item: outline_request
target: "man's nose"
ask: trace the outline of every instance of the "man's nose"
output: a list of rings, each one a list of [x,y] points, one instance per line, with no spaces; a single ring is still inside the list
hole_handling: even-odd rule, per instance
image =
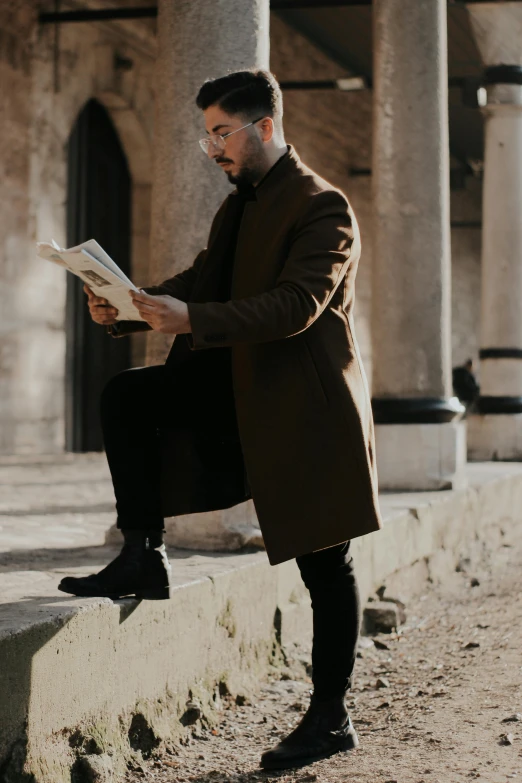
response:
[[[213,160],[221,155],[221,153],[211,142],[208,147],[208,157],[212,160]]]

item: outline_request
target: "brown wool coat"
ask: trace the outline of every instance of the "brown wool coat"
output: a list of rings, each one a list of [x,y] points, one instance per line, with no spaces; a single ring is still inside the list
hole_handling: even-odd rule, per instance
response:
[[[189,426],[180,446],[179,433],[166,445],[165,514],[174,515],[230,506],[246,498],[242,457],[270,562],[274,564],[375,531],[381,526],[378,502],[372,415],[368,388],[353,328],[354,285],[361,250],[358,226],[346,197],[304,165],[291,147],[288,156],[277,165],[255,192],[258,200],[246,203],[238,238],[230,302],[214,301],[226,239],[227,212],[236,193],[227,198],[214,219],[207,248],[199,254],[192,267],[150,291],[169,294],[188,303],[192,335],[176,337],[169,361],[183,381],[183,366],[206,349],[231,347],[233,387],[240,442],[235,450],[232,422],[229,441],[221,440],[223,451],[210,447],[211,468],[205,472],[202,439],[195,446]]]

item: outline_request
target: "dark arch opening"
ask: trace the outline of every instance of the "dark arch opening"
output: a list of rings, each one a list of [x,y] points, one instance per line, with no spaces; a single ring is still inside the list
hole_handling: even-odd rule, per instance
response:
[[[105,108],[93,98],[84,106],[70,135],[68,147],[67,222],[67,246],[72,247],[92,237],[97,240],[126,274],[130,276],[131,192],[131,180],[127,161],[115,128]],[[99,416],[99,403],[101,392],[107,381],[117,373],[130,367],[130,341],[126,339],[114,339],[108,336],[105,328],[92,322],[88,311],[82,281],[71,275],[67,275],[66,327],[66,449],[75,452],[98,451],[104,449]]]

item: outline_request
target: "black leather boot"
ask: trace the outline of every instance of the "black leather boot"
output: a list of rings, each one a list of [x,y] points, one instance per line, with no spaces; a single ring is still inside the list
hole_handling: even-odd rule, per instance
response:
[[[86,577],[64,577],[57,588],[64,592],[83,597],[106,597],[114,599],[130,596],[143,599],[161,600],[171,598],[171,570],[161,533],[151,533],[139,530],[123,530],[123,534],[125,543],[119,555],[100,572]]]
[[[346,708],[344,696],[319,702],[313,696],[308,710],[297,727],[273,749],[264,753],[261,759],[261,768],[273,770],[299,767],[330,756],[340,751],[347,751],[356,748],[359,743],[358,738]]]

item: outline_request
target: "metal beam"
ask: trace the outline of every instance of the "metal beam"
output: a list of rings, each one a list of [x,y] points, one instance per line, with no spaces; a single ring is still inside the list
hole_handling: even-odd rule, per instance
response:
[[[317,80],[281,81],[280,85],[282,89],[291,90],[327,90],[356,91],[371,88],[373,84],[364,76],[352,76],[339,79]],[[473,77],[448,77],[448,88],[464,88],[470,80],[476,87],[480,86],[480,79]]]
[[[151,7],[88,9],[78,9],[69,11],[49,12],[43,12],[39,14],[39,23],[44,24],[71,23],[152,18],[157,17],[157,7]],[[366,6],[371,5],[371,0],[271,0],[271,10],[294,10],[320,8],[354,6]]]
[[[372,6],[372,0],[271,0],[270,6],[272,10],[295,10],[318,9],[340,7]],[[448,6],[465,6],[471,4],[491,3],[492,0],[447,0]],[[505,2],[522,2],[522,0],[495,0],[499,5]]]
[[[280,82],[281,89],[286,92],[291,91],[326,91],[355,92],[373,89],[373,84],[370,78],[363,76],[353,76],[334,80],[314,80],[284,81]],[[470,77],[449,77],[448,82],[448,88],[456,88],[461,90],[461,101],[463,106],[476,109],[482,106],[481,97],[482,80],[478,77],[472,76]]]
[[[290,81],[284,81],[280,82],[281,89],[298,91],[303,90],[337,90],[347,92],[359,91],[371,88],[371,85],[366,78],[353,76],[334,80],[312,80]]]
[[[41,12],[38,17],[41,24],[122,20],[152,18],[157,17],[158,11],[157,7],[150,6],[148,7],[92,9],[79,9],[70,11],[50,12]],[[372,6],[372,0],[271,0],[271,10],[281,11],[366,6]],[[448,0],[448,6],[463,6],[491,2],[491,0]],[[503,2],[513,2],[513,0],[497,0],[499,6]],[[515,0],[515,2],[522,2],[522,0]]]
[[[158,11],[157,7],[137,7],[135,8],[79,9],[71,11],[51,12],[43,12],[39,14],[39,20],[40,24],[102,21],[153,18],[157,16]]]

